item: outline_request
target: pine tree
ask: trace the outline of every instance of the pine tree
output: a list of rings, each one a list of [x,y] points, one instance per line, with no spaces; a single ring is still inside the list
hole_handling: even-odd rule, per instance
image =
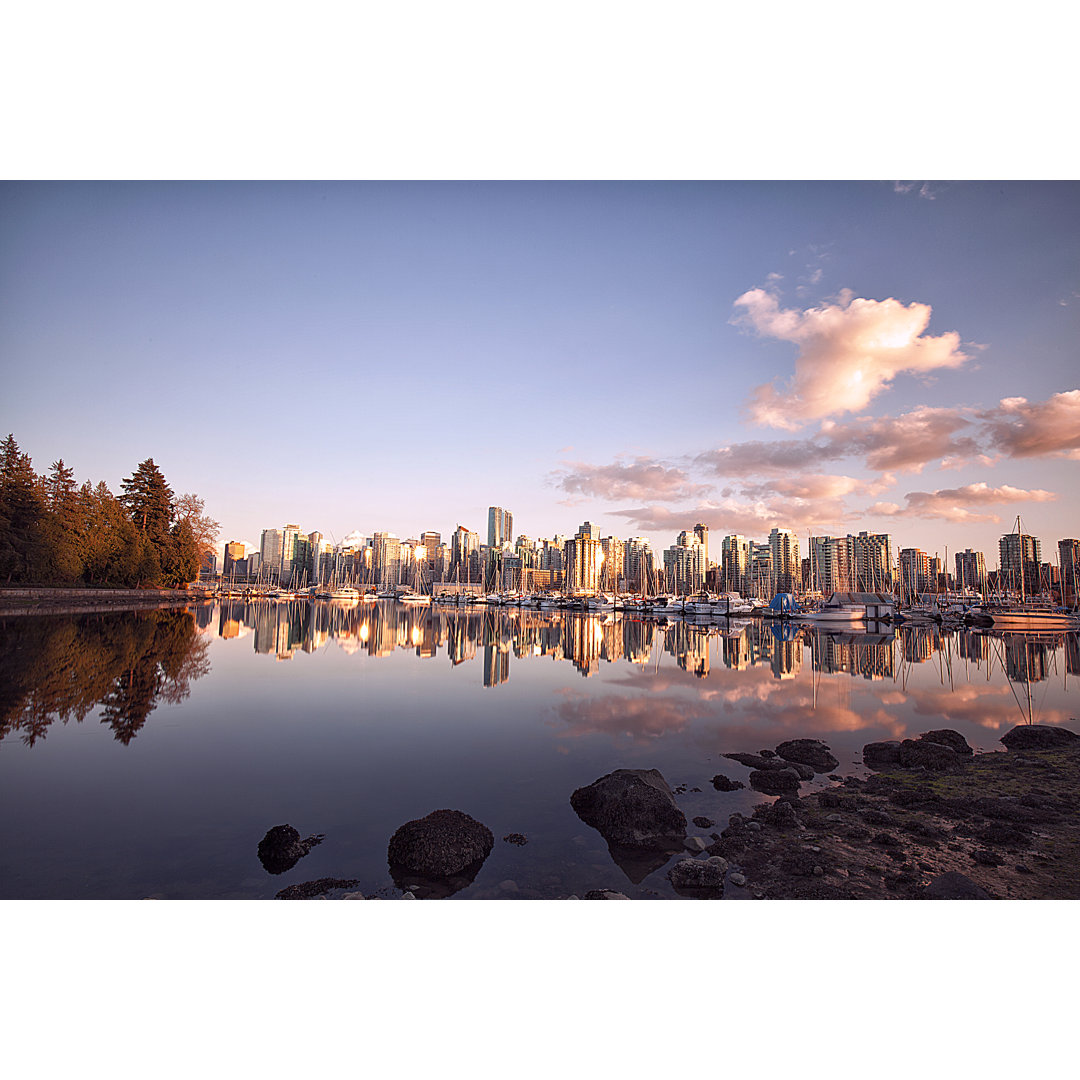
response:
[[[33,470],[30,457],[20,451],[12,433],[0,447],[0,576],[9,581],[27,582],[33,580],[42,562],[43,546],[42,527],[45,505],[39,480]]]

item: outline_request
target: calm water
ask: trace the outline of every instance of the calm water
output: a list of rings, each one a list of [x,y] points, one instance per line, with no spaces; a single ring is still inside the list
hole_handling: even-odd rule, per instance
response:
[[[999,750],[998,737],[1018,722],[1065,723],[1080,714],[1080,644],[1076,635],[1012,636],[913,629],[883,634],[823,633],[757,620],[726,628],[562,613],[475,610],[462,614],[383,603],[346,611],[323,603],[201,605],[187,610],[0,619],[0,898],[269,898],[286,885],[326,876],[359,879],[364,894],[398,895],[386,865],[387,840],[402,823],[443,807],[464,810],[493,830],[496,847],[460,898],[559,897],[605,887],[636,897],[674,897],[661,866],[644,876],[615,864],[602,837],[573,814],[569,794],[616,768],[658,768],[673,788],[688,819],[703,814],[719,825],[689,833],[706,836],[767,797],[748,790],[719,794],[709,782],[716,773],[746,781],[749,770],[719,755],[765,748],[792,737],[821,737],[841,760],[840,772],[856,772],[863,743],[955,727],[978,749]],[[284,823],[327,838],[286,873],[271,876],[258,860],[257,845],[270,826]],[[500,840],[513,831],[529,837],[523,848]]]

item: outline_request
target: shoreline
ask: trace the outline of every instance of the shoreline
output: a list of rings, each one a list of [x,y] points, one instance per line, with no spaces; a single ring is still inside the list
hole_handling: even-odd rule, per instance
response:
[[[0,587],[0,616],[46,614],[86,614],[104,610],[145,609],[168,608],[211,599],[203,590],[181,589],[147,589],[40,587]]]

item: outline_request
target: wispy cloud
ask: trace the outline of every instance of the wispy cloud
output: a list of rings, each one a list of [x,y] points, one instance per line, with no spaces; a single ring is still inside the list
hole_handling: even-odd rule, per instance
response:
[[[735,301],[736,314],[730,321],[764,336],[798,345],[794,376],[783,385],[778,380],[756,387],[745,409],[755,423],[794,431],[811,421],[848,412],[859,413],[900,374],[918,374],[961,366],[970,357],[960,349],[960,335],[951,331],[934,338],[924,335],[932,313],[929,305],[917,303],[906,305],[891,297],[881,301],[842,294],[838,302],[802,310],[781,308],[776,296],[759,287],[746,292]]]
[[[647,457],[638,457],[628,462],[620,461],[607,465],[595,465],[583,463],[568,463],[566,470],[554,473],[551,478],[557,487],[571,494],[614,501],[631,499],[638,500],[673,501],[697,497],[708,492],[708,486],[692,483],[684,470],[662,464]]]
[[[937,518],[953,522],[997,522],[1001,520],[1000,515],[984,510],[989,506],[1025,502],[1047,502],[1057,499],[1056,493],[1040,489],[1025,490],[1007,485],[992,487],[985,482],[979,482],[952,489],[941,489],[931,492],[910,492],[905,497],[906,505],[902,507],[894,503],[876,503],[868,509],[868,513],[878,516],[915,516],[925,518]]]
[[[938,194],[944,189],[945,185],[941,184],[935,184],[929,181],[893,181],[893,190],[898,194],[906,195],[917,190],[918,197],[931,201],[935,200]]]

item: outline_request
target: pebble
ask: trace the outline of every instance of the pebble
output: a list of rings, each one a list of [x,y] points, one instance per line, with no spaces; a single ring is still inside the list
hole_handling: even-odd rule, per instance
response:
[[[822,866],[814,866],[812,872],[814,876],[823,876],[824,872]]]
[[[709,846],[704,838],[697,836],[691,836],[684,839],[684,847],[691,851],[698,852],[702,851]]]
[[[402,900],[415,900],[416,898],[413,892],[407,890],[401,897]]]
[[[720,856],[712,856],[704,861],[711,865],[720,867],[726,871],[728,864],[727,860]]]
[[[732,884],[739,887],[747,885],[746,884],[747,879],[743,874],[736,872],[729,874],[729,879]]]
[[[364,900],[365,898],[362,892],[350,892],[342,895],[341,900]]]
[[[842,814],[831,814],[827,816],[826,820],[830,822],[842,822],[845,820]]]
[[[756,821],[751,821],[746,824],[746,829],[753,831],[761,831],[762,827],[760,823]]]

